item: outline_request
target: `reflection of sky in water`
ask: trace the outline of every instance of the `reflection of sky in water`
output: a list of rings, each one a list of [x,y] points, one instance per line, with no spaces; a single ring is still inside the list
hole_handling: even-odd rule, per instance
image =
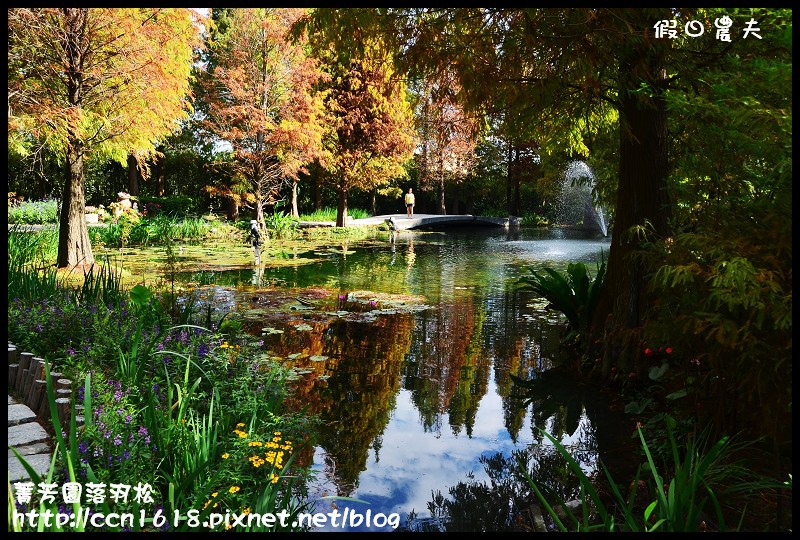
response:
[[[397,397],[392,417],[384,433],[377,461],[374,449],[370,449],[366,469],[359,477],[359,486],[350,496],[365,501],[370,505],[355,502],[337,501],[336,505],[341,513],[346,506],[363,515],[370,508],[373,515],[379,513],[387,515],[394,512],[400,514],[400,525],[404,526],[408,511],[415,511],[418,517],[429,517],[428,504],[432,497],[432,492],[440,491],[445,498],[449,497],[448,489],[460,482],[468,482],[467,471],[472,471],[477,482],[489,479],[478,459],[483,455],[490,456],[500,451],[508,458],[512,450],[524,448],[533,442],[529,411],[515,446],[503,423],[503,411],[501,398],[497,393],[492,372],[486,396],[481,400],[471,437],[463,433],[454,436],[445,414],[440,431],[425,432],[420,424],[419,412],[411,401],[411,391],[401,390]],[[337,492],[332,484],[324,484],[324,473],[320,470],[315,488],[330,495]],[[314,456],[315,468],[319,470],[324,462],[324,451],[318,447]],[[581,431],[580,426],[573,436],[566,436],[561,442],[568,445],[576,442]],[[317,513],[330,511],[329,502],[323,501],[317,505]],[[351,530],[364,531],[369,530],[362,526]],[[373,527],[372,530],[392,530],[388,526],[381,529]],[[335,530],[329,527],[316,530]],[[585,415],[580,424],[587,422]],[[429,459],[436,455],[440,459]]]

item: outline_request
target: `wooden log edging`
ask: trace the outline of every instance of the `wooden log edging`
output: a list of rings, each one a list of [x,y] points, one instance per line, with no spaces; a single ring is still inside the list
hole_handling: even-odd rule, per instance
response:
[[[14,390],[22,402],[32,410],[40,420],[50,423],[50,416],[49,401],[47,395],[47,381],[45,377],[45,360],[30,353],[20,351],[17,346],[9,342],[8,347],[8,365],[9,387]],[[59,420],[64,428],[69,424],[71,415],[73,401],[76,393],[73,381],[63,377],[63,373],[55,372],[50,372],[50,378],[52,382]],[[76,413],[76,422],[79,426],[84,424],[84,416]],[[81,413],[81,404],[76,404],[77,413]]]

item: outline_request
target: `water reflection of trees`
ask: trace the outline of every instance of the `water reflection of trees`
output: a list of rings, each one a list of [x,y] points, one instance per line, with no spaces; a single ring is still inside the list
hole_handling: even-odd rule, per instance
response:
[[[420,414],[420,420],[425,431],[440,432],[443,416],[447,412],[453,433],[457,435],[464,427],[469,435],[473,426],[478,403],[486,393],[489,366],[476,343],[476,336],[480,337],[480,327],[476,323],[476,310],[472,296],[464,295],[441,302],[439,309],[422,313],[417,316],[416,336],[404,367],[404,387],[411,391],[411,399]]]
[[[324,324],[306,321],[311,330],[290,333],[279,342],[285,347],[278,353],[288,355],[304,352],[303,358],[296,358],[295,367],[310,371],[294,383],[290,402],[294,408],[308,407],[308,412],[319,415],[322,423],[317,443],[325,452],[326,476],[335,483],[339,495],[350,495],[357,487],[360,473],[365,470],[370,448],[373,448],[379,458],[380,440],[394,408],[396,396],[400,388],[400,365],[410,345],[414,319],[410,313],[400,313],[390,316],[381,316],[371,323],[338,319]],[[325,361],[316,361],[309,356],[328,357]]]

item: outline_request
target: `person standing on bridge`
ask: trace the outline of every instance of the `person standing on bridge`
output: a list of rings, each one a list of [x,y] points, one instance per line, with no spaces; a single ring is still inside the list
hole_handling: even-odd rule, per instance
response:
[[[413,217],[413,211],[415,204],[415,196],[412,191],[412,188],[409,188],[405,196],[405,202],[407,210],[407,217],[409,218]]]

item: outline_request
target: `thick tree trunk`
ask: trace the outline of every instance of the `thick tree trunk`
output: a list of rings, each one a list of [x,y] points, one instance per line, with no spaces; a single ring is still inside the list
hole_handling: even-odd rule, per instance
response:
[[[346,227],[346,219],[348,210],[347,203],[347,189],[343,187],[338,187],[338,201],[337,210],[336,227]]]
[[[372,216],[377,215],[377,188],[373,188],[370,193],[370,210]]]
[[[95,264],[88,234],[85,215],[84,146],[75,129],[68,128],[65,174],[59,229],[59,239],[56,266],[60,268],[72,268],[79,265],[88,268]],[[83,55],[86,46],[83,42],[88,15],[88,8],[61,8],[64,10],[67,41],[65,48],[67,64],[65,72],[69,103],[78,111],[82,107],[83,87]]]
[[[74,136],[70,141],[65,170],[65,179],[60,220],[57,268],[71,268],[80,265],[88,268],[94,264],[94,259],[88,234],[85,216],[85,198],[84,167],[81,143]]]
[[[633,362],[640,352],[637,332],[629,331],[640,328],[645,321],[652,299],[647,291],[648,281],[643,265],[631,255],[642,246],[642,237],[630,234],[631,227],[642,226],[650,234],[662,239],[672,234],[669,223],[671,208],[667,185],[668,169],[666,108],[662,93],[664,75],[653,52],[634,51],[635,63],[621,65],[620,118],[620,147],[619,180],[614,226],[603,293],[593,322],[593,334],[598,337],[606,331],[606,353],[602,368],[606,376],[613,364],[624,373],[635,369]],[[640,80],[630,74],[645,71],[654,74],[650,82],[654,91],[650,97],[638,93]]]
[[[128,191],[131,196],[139,196],[139,176],[137,160],[132,154],[129,154],[127,160],[127,171],[129,187]]]
[[[228,200],[228,204],[227,219],[231,221],[236,221],[239,216],[239,204],[235,198],[232,197],[227,199]]]

